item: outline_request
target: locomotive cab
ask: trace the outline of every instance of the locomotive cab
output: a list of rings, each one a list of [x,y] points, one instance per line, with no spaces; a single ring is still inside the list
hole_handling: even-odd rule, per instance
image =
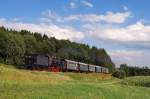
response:
[[[46,69],[49,65],[49,56],[45,55],[33,54],[27,54],[29,55],[25,55],[25,66],[24,64],[25,68],[30,69],[37,69],[41,70],[42,69]]]
[[[53,58],[52,61],[51,65],[49,66],[49,70],[53,72],[57,72],[64,71],[65,65],[65,61],[61,59]]]

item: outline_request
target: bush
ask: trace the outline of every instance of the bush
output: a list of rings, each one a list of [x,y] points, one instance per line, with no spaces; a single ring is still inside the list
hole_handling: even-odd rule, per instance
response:
[[[0,63],[4,63],[4,59],[0,57]]]
[[[121,79],[122,79],[126,77],[126,73],[125,72],[121,70],[118,70],[116,71],[111,75],[118,78]]]

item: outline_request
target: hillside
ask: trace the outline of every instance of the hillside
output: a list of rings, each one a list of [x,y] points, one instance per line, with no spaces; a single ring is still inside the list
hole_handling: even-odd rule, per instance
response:
[[[109,71],[113,71],[115,66],[110,57],[105,50],[106,49],[101,48],[91,47],[89,45],[72,42],[68,40],[58,40],[53,37],[50,38],[46,35],[42,35],[39,33],[32,33],[28,31],[23,30],[21,31],[10,30],[6,29],[3,27],[1,27],[0,30],[0,62],[18,65],[22,65],[23,63],[23,58],[25,54],[46,54],[60,58],[83,62],[102,66],[107,67],[111,70]]]
[[[125,85],[122,85],[119,83],[123,81],[118,79],[112,77],[108,74],[98,74],[92,73],[88,74],[82,73],[53,73],[41,71],[37,71],[19,70],[14,67],[10,65],[8,65],[0,64],[0,99],[52,99],[149,99],[150,97],[150,89],[146,87],[129,86]]]

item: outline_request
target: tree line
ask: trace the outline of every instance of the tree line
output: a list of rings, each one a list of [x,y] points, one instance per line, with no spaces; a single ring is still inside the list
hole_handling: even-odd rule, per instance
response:
[[[133,66],[129,66],[126,64],[121,64],[119,70],[121,70],[125,72],[125,74],[127,77],[132,76],[150,76],[150,69],[147,67],[141,67]]]
[[[110,57],[105,50],[106,49],[101,48],[91,47],[89,45],[73,42],[72,42],[68,40],[57,40],[57,39],[53,37],[49,37],[46,35],[42,35],[39,33],[33,33],[29,31],[25,30],[18,31],[4,28],[5,27],[0,27],[0,62],[6,63],[9,64],[14,64],[19,66],[20,65],[24,63],[24,55],[29,54],[46,54],[60,58],[70,59],[71,60],[83,62],[96,65],[100,65],[106,67],[108,67],[112,72],[115,68],[115,66]]]
[[[141,67],[133,66],[129,66],[126,64],[121,64],[119,68],[115,69],[117,70],[113,72],[112,76],[122,79],[122,78],[134,76],[150,76],[150,69],[147,67]]]

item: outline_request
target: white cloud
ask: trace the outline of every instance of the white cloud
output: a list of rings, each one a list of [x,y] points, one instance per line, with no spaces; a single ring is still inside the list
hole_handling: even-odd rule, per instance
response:
[[[131,16],[131,12],[129,11],[123,12],[119,12],[113,13],[115,12],[109,12],[111,11],[104,13],[106,14],[78,14],[66,16],[62,16],[58,15],[55,13],[54,14],[51,10],[47,10],[42,12],[42,16],[41,21],[48,22],[56,21],[57,22],[62,22],[71,21],[75,21],[90,23],[97,23],[101,22],[110,23],[114,23],[119,24],[123,23]]]
[[[76,8],[77,6],[75,2],[70,2],[70,5],[69,3],[70,8]]]
[[[14,18],[10,19],[10,20],[16,22],[21,21],[25,18],[18,17]]]
[[[84,34],[82,32],[78,31],[77,32],[74,28],[65,26],[59,26],[52,24],[51,25],[45,24],[41,24],[43,23],[39,24],[24,23],[20,22],[12,22],[5,19],[0,19],[0,26],[4,26],[8,28],[14,29],[19,31],[23,29],[28,30],[32,32],[38,32],[42,34],[46,34],[50,37],[56,37],[58,39],[68,39],[74,41],[80,40],[84,38]]]
[[[111,56],[115,57],[119,57],[124,56],[121,58],[125,58],[123,59],[130,61],[135,57],[138,57],[142,55],[143,53],[140,51],[134,51],[130,50],[132,51],[126,50],[115,50],[117,51],[110,52]]]
[[[150,26],[148,25],[143,24],[142,21],[138,21],[137,23],[129,25],[125,27],[119,27],[119,24],[123,23],[130,17],[131,13],[130,11],[124,12],[118,12],[114,13],[112,12],[108,12],[104,15],[90,14],[81,15],[83,14],[76,15],[72,15],[64,17],[58,15],[53,13],[49,10],[46,11],[42,13],[44,16],[48,16],[45,18],[41,18],[41,19],[44,23],[45,21],[50,22],[51,20],[55,20],[58,22],[75,21],[84,22],[82,23],[81,23],[83,31],[93,36],[99,39],[104,39],[117,41],[126,42],[146,42],[150,41]],[[116,25],[112,24],[114,23],[119,23]],[[103,23],[100,22],[105,22],[105,24]]]
[[[114,61],[116,62],[117,66],[121,64],[125,63],[132,66],[132,65],[135,66],[135,65],[139,66],[143,66],[143,63],[148,66],[149,66],[150,61],[149,63],[148,59],[150,58],[150,54],[146,52],[142,51],[128,50],[117,50],[115,51],[109,51],[109,53]]]
[[[0,18],[0,25],[5,24],[6,20],[5,18]]]
[[[47,11],[43,11],[42,14],[43,17],[39,19],[42,21],[47,22],[49,22],[55,21],[60,22],[61,21],[61,17],[55,13],[54,13],[50,10],[45,10]]]
[[[82,0],[82,4],[85,6],[92,8],[93,8],[93,4],[86,0]]]
[[[71,15],[67,17],[64,18],[65,21],[74,21],[89,22],[91,23],[100,22],[115,23],[124,23],[129,16],[130,18],[131,13],[129,12],[119,12],[115,13],[111,12],[108,12],[104,15],[92,14],[88,14],[82,15],[84,14],[75,15]]]
[[[110,23],[124,23],[129,16],[130,18],[131,13],[129,12],[124,12],[120,13],[120,12],[115,13],[111,12],[107,12],[106,15],[102,15],[101,18],[103,20]]]
[[[123,5],[123,9],[126,11],[128,11],[129,10],[127,6]]]
[[[93,4],[87,0],[74,0],[70,2],[69,5],[70,8],[76,8],[81,6],[85,6],[88,7],[93,8]]]
[[[120,28],[122,27],[107,26],[109,27],[105,26],[107,27],[102,26],[98,26],[88,25],[88,29],[90,30],[90,34],[100,39],[102,38],[105,39],[117,41],[130,42],[149,42],[150,40],[150,25],[145,25],[141,22],[137,22],[137,23],[130,25],[126,27]]]

